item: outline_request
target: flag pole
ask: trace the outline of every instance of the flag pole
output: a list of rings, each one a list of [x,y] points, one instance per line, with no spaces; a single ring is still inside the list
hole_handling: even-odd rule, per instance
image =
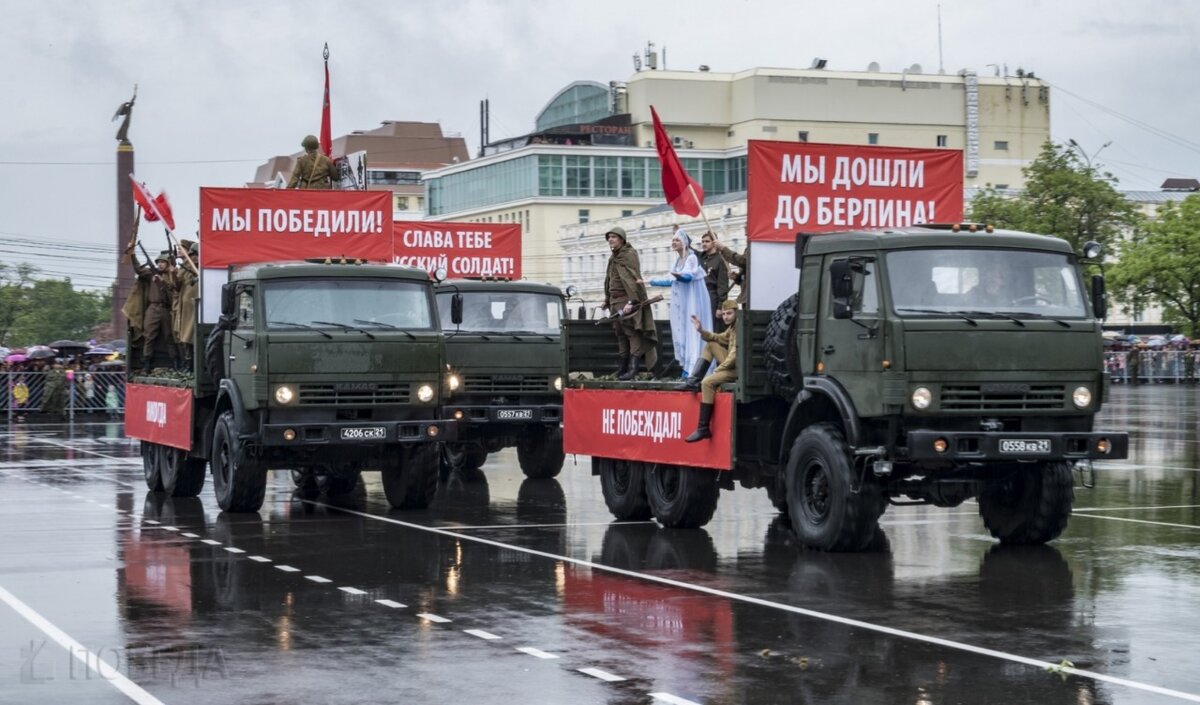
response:
[[[688,185],[688,189],[693,199],[697,202],[700,212],[700,214],[706,226],[707,231],[713,233],[714,237],[716,236],[716,232],[712,227],[708,219],[704,210],[704,207],[696,193],[693,184],[689,182]]]

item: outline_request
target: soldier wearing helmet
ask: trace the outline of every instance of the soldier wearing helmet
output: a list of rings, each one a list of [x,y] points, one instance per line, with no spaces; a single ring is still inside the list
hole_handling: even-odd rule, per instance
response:
[[[319,141],[314,135],[307,135],[301,143],[306,153],[298,158],[288,183],[288,188],[315,189],[331,189],[335,171],[333,161],[319,150]]]

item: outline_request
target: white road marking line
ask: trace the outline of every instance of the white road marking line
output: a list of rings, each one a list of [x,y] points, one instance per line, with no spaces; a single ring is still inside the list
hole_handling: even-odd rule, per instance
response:
[[[272,562],[271,559],[262,556],[256,555],[247,556],[250,560],[262,563],[268,563]]]
[[[516,650],[541,659],[557,659],[560,657],[533,647],[517,647]]]
[[[1050,669],[1057,672],[1199,703],[1200,695],[1171,689],[1074,667],[1064,667],[1059,664],[925,634],[905,630],[731,592],[707,586],[693,584],[661,576],[618,568],[564,555],[560,555],[459,532],[455,532],[314,501],[301,499],[300,501],[332,511],[495,547],[589,568],[593,570],[614,574],[700,593],[801,615],[887,635],[1021,664],[1042,670]]]
[[[211,539],[201,539],[201,542],[210,545],[216,546],[220,546],[221,542]]]
[[[354,595],[363,595],[367,594],[365,590],[353,587],[343,586],[338,588],[340,590],[349,594]]]
[[[106,661],[101,661],[100,656],[92,652],[60,629],[5,589],[0,586],[0,599],[25,619],[70,653],[70,655],[84,663],[86,671],[93,671],[139,705],[163,705],[163,703],[128,678]]]
[[[1190,529],[1195,530],[1200,529],[1200,525],[1195,525],[1153,521],[1121,517],[1092,515],[1084,513],[1073,512],[1072,516],[1083,517],[1113,521],[1144,524],[1167,527]]]
[[[407,605],[388,599],[376,599],[375,602],[382,605],[395,609],[405,608]]]
[[[300,569],[287,565],[276,565],[275,568],[284,572],[294,573],[295,572],[300,572]]]
[[[167,531],[172,532],[178,532],[181,530],[177,527],[173,526],[163,526],[162,528]]]
[[[233,547],[228,547],[223,547],[225,551],[235,554],[244,554],[245,552],[244,550],[239,548]]]
[[[1075,507],[1072,512],[1100,512],[1134,510],[1158,510],[1177,509],[1200,508],[1200,505],[1194,504],[1189,504],[1185,505],[1140,506],[1089,507]]]
[[[465,633],[485,640],[498,640],[503,638],[499,636],[483,630],[473,629],[464,630]]]
[[[312,582],[319,583],[331,583],[333,580],[317,575],[308,575],[304,577]]]
[[[453,621],[449,619],[432,613],[418,613],[417,616],[419,617],[435,623],[447,623]]]
[[[182,536],[193,539],[199,538],[198,534],[188,532],[185,532],[181,533],[181,537]]]
[[[652,698],[674,705],[699,705],[701,704],[664,692],[657,692],[655,693],[650,693]]]
[[[147,524],[154,525],[160,525],[160,522],[155,520],[142,518],[142,522]]]
[[[583,673],[607,682],[616,682],[625,681],[625,678],[602,670],[601,669],[588,667],[576,669]]]

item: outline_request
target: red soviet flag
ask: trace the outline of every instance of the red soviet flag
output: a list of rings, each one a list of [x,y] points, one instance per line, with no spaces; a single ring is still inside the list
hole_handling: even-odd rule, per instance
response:
[[[325,67],[325,78],[321,125],[319,139],[321,151],[327,156],[331,156],[332,146],[330,115],[330,82],[328,64],[328,45],[326,44],[324,49]]]
[[[666,201],[679,215],[700,216],[704,193],[702,187],[688,175],[675,152],[670,139],[663,126],[655,109],[651,106],[656,146],[661,166],[662,187]]]
[[[153,222],[161,220],[168,230],[174,231],[175,225],[172,212],[165,192],[161,192],[157,197],[153,197],[147,187],[130,174],[130,178],[133,185],[133,195],[136,202],[142,209],[144,216],[147,221]]]

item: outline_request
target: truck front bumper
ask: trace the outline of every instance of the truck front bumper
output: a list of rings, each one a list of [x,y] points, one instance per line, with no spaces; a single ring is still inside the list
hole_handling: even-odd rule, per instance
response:
[[[908,459],[920,461],[933,460],[945,460],[965,462],[1000,461],[1119,460],[1128,456],[1128,434],[1120,432],[1107,433],[1043,432],[1012,433],[1008,432],[976,432],[919,430],[907,432]]]
[[[443,415],[453,419],[459,419],[463,425],[489,424],[559,424],[562,419],[562,404],[501,405],[446,405]]]
[[[409,444],[457,440],[459,423],[452,420],[409,420],[380,422],[267,424],[263,426],[261,436],[263,445],[270,446],[364,445],[377,444]]]

